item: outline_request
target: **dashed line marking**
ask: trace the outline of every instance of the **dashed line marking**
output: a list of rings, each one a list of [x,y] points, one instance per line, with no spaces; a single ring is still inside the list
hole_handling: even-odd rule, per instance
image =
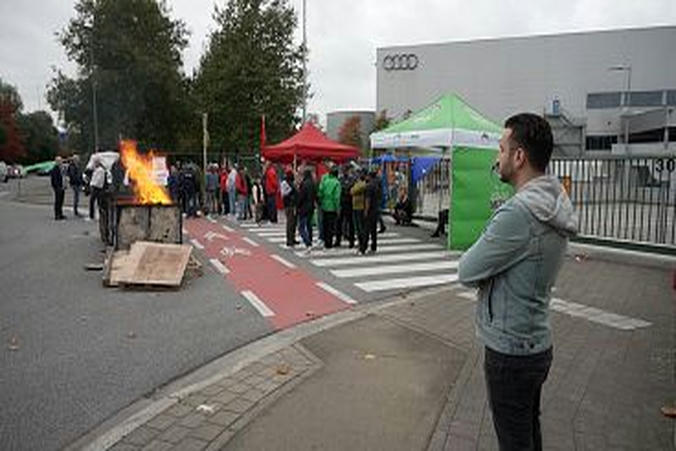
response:
[[[256,242],[247,237],[242,238],[242,240],[246,242],[252,246],[255,247],[259,247],[259,244]]]
[[[210,262],[216,269],[216,270],[222,274],[229,274],[230,272],[228,268],[220,261],[218,259],[212,258],[211,260],[210,258]]]
[[[276,254],[271,254],[271,258],[272,258],[288,268],[293,269],[297,268],[298,267],[294,264],[288,261],[282,257]]]
[[[195,239],[191,239],[190,241],[193,246],[198,249],[203,250],[204,248],[204,247],[199,241]]]
[[[357,301],[352,298],[346,294],[323,282],[317,282],[316,285],[326,291],[332,294],[343,301],[349,304],[357,304]]]
[[[249,290],[241,291],[241,295],[248,300],[251,304],[262,316],[267,317],[275,316],[275,313],[260,299],[256,295],[256,294]]]
[[[235,230],[230,227],[224,224],[223,223],[222,227],[225,231],[230,232],[235,232],[233,231]]]

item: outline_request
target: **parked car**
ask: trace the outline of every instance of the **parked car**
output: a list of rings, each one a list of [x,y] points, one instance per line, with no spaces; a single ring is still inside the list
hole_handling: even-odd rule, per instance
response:
[[[3,183],[7,183],[8,181],[8,167],[6,163],[2,161],[0,161],[0,179]]]
[[[16,164],[8,167],[8,178],[22,178],[26,176],[23,166],[18,164]]]

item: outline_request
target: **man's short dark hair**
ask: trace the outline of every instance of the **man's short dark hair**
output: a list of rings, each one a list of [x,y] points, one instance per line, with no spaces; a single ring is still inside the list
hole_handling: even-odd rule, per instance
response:
[[[521,113],[508,118],[505,122],[504,127],[512,130],[510,139],[517,145],[523,148],[531,165],[541,172],[545,172],[546,168],[549,163],[553,149],[553,137],[550,125],[543,117],[530,113]]]

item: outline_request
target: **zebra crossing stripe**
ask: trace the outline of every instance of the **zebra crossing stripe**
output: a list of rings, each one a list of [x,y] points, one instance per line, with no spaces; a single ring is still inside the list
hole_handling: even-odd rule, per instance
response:
[[[334,258],[314,259],[310,261],[313,265],[323,267],[353,265],[364,265],[372,263],[381,263],[403,261],[409,261],[442,258],[448,258],[452,255],[446,251],[437,251],[433,252],[426,252],[408,253],[388,255],[378,255],[362,256],[342,258]]]
[[[440,250],[445,248],[440,245],[432,243],[422,243],[420,244],[398,245],[387,245],[378,247],[378,253],[387,253],[403,251],[424,250]],[[335,248],[329,251],[323,250],[317,250],[313,251],[309,254],[305,251],[298,251],[294,253],[299,257],[330,257],[350,255],[354,255],[356,252],[356,248]],[[281,246],[285,248],[287,246]]]
[[[295,269],[296,265],[291,263],[280,256],[276,254],[271,254],[271,258],[279,262],[283,265],[291,269]]]
[[[256,294],[249,290],[241,291],[241,295],[251,303],[251,304],[262,316],[267,317],[274,316],[275,314],[263,301],[256,296]]]
[[[366,282],[355,283],[355,286],[367,292],[382,291],[400,288],[408,288],[437,285],[456,282],[458,279],[458,274],[444,274],[442,275],[426,276],[392,279],[388,279]]]
[[[335,277],[342,278],[346,278],[366,276],[416,272],[440,270],[457,269],[458,265],[458,261],[453,261],[444,260],[440,261],[436,261],[411,264],[389,265],[380,265],[369,267],[365,267],[337,270],[330,271]]]
[[[652,326],[652,323],[639,319],[629,317],[622,315],[609,312],[593,307],[573,302],[565,301],[558,298],[552,298],[550,304],[550,308],[555,311],[575,317],[583,318],[596,323],[622,330],[634,330],[640,328]]]
[[[317,282],[316,285],[321,288],[337,297],[338,298],[349,304],[356,304],[357,301],[340,291],[329,285],[324,282]]]
[[[251,232],[261,237],[270,237],[281,236],[285,236],[286,232],[285,230],[281,230],[277,231],[278,230],[272,231],[262,231],[252,230]]]
[[[241,227],[250,229],[253,228],[261,230],[270,229],[275,229],[279,228],[283,229],[285,228],[285,224],[284,223],[272,224],[259,224],[261,225],[254,223],[238,223]]]
[[[235,232],[233,231],[235,230],[230,227],[224,224],[223,223],[222,227],[225,231],[230,232]]]
[[[214,259],[210,259],[210,263],[216,268],[216,270],[222,274],[229,274],[230,272],[228,268],[223,265],[223,263],[217,259],[213,258]]]
[[[406,237],[404,238],[390,238],[382,239],[382,241],[379,237],[377,240],[377,244],[379,245],[384,244],[396,244],[413,243],[417,243],[421,241],[420,239],[414,238]]]

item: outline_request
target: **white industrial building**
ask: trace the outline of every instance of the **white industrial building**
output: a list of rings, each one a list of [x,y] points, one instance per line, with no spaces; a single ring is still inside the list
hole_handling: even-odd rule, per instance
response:
[[[500,123],[512,113],[530,111],[546,115],[554,130],[558,154],[577,155],[584,152],[645,154],[676,151],[676,39],[676,26],[587,32],[553,35],[386,47],[377,49],[377,111],[387,110],[388,116],[396,120],[424,107],[446,92],[453,91],[484,114]],[[630,145],[625,146],[625,135]]]

